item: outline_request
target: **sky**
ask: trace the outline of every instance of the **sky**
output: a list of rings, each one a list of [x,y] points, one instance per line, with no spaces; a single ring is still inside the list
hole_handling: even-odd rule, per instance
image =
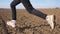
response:
[[[60,8],[60,0],[30,0],[31,3],[34,8],[56,8],[56,7]],[[10,8],[10,3],[14,0],[0,0],[0,8]],[[17,8],[21,9],[19,8],[24,8],[23,4],[21,2],[20,4],[15,7]]]

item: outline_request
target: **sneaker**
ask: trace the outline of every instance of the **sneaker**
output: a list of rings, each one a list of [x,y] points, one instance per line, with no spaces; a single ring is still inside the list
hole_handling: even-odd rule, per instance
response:
[[[46,19],[48,23],[51,27],[53,30],[54,28],[54,15],[48,15],[46,18]]]
[[[12,21],[7,21],[7,25],[12,26],[14,29],[16,21],[14,20],[10,20]]]

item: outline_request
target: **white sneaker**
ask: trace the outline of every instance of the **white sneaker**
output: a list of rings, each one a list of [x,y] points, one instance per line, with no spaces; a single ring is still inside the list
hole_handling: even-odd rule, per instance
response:
[[[46,18],[46,19],[48,23],[49,25],[50,23],[51,28],[54,29],[54,15],[48,15]]]
[[[12,21],[7,21],[7,25],[12,26],[14,29],[16,21],[14,20],[10,20]]]

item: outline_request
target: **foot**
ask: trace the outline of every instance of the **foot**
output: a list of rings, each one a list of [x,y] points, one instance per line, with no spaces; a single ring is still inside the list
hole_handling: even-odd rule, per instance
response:
[[[7,25],[8,25],[14,28],[15,26],[16,21],[14,20],[10,20],[12,21],[7,21]]]
[[[54,15],[48,15],[46,18],[46,19],[48,23],[51,27],[53,30],[54,28]]]

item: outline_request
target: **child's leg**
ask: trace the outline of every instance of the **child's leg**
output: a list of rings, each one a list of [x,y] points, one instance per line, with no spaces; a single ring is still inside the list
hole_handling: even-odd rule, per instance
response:
[[[11,4],[12,16],[12,20],[7,22],[7,25],[14,27],[15,27],[16,19],[16,5],[22,2],[19,0],[13,0]]]
[[[12,19],[15,20],[16,20],[16,5],[17,5],[22,2],[19,0],[13,0],[11,4],[10,4],[12,12]]]
[[[47,15],[39,11],[34,9],[31,4],[29,0],[24,0],[26,1],[22,0],[21,1],[26,9],[28,10],[28,12],[40,17],[47,20],[48,24],[50,24],[50,25],[53,30],[54,26],[54,15]]]
[[[26,1],[22,0],[21,1],[26,9],[28,10],[28,12],[40,17],[44,19],[45,19],[47,15],[39,11],[34,9],[29,0],[24,0]]]

